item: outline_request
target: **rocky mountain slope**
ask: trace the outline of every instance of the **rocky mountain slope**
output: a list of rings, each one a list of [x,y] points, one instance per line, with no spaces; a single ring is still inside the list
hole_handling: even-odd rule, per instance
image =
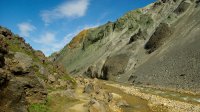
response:
[[[45,105],[48,101],[47,97],[49,92],[49,90],[61,88],[64,89],[69,88],[73,88],[74,84],[74,80],[69,77],[63,68],[59,65],[54,64],[49,61],[44,55],[41,51],[35,51],[29,44],[25,43],[24,39],[14,34],[9,30],[0,26],[0,112],[27,112],[29,109],[29,112],[39,112],[41,108],[46,111]],[[38,111],[34,111],[34,109],[38,109]]]
[[[62,49],[62,51],[52,56],[53,61],[60,63],[66,67],[72,74],[89,76],[93,78],[96,77],[102,79],[123,82],[129,82],[135,84],[135,85],[148,86],[188,91],[193,92],[200,93],[200,79],[199,75],[200,71],[200,37],[200,0],[160,0],[143,8],[131,11],[127,13],[116,21],[114,22],[109,22],[104,25],[94,28],[84,30],[77,35],[71,42]]]

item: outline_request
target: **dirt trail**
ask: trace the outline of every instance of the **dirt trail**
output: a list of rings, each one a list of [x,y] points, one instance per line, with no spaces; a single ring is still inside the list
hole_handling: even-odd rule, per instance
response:
[[[58,90],[54,91],[49,94],[49,97],[51,97],[50,106],[50,108],[51,112],[88,112],[87,108],[84,105],[88,103],[90,99],[88,95],[87,94],[83,94],[83,90],[84,86],[80,86],[79,84],[76,89],[71,91],[67,90]]]

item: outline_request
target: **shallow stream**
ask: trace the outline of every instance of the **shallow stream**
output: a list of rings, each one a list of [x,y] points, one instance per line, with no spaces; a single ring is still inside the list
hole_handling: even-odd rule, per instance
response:
[[[200,104],[200,95],[194,95],[183,93],[176,92],[170,91],[165,91],[157,89],[151,88],[137,88],[141,90],[141,92],[148,93],[146,94],[151,94],[161,96],[165,98],[176,100],[184,102],[186,102],[194,104]]]
[[[156,89],[148,87],[134,87],[141,91],[141,93],[143,93],[155,95],[163,97],[168,99],[175,100],[179,101],[184,102],[190,103],[196,105],[200,105],[200,95],[194,95],[185,93],[181,93],[177,92],[164,90]],[[112,91],[120,95],[130,104],[131,108],[123,108],[124,112],[151,112],[147,104],[147,101],[135,96],[127,94],[117,88],[112,87],[108,86],[104,86],[104,88],[108,88],[107,89]],[[132,88],[131,87],[131,85],[129,84],[120,83],[120,85],[128,87]],[[115,82],[110,81],[109,82],[105,82],[103,83],[115,84]],[[165,112],[165,110],[164,110],[161,112]],[[156,110],[155,112],[157,112]]]
[[[150,109],[147,104],[148,102],[146,100],[142,99],[139,97],[128,94],[127,94],[119,89],[111,86],[105,85],[107,84],[102,84],[102,87],[106,90],[111,93],[115,93],[123,97],[121,98],[126,101],[129,105],[128,107],[122,107],[122,110],[125,112],[151,112]]]

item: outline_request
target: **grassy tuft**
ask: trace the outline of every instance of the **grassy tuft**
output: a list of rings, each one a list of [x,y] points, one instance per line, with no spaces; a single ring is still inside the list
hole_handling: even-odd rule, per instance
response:
[[[51,112],[48,107],[47,105],[43,104],[33,104],[29,106],[28,111],[31,112]]]

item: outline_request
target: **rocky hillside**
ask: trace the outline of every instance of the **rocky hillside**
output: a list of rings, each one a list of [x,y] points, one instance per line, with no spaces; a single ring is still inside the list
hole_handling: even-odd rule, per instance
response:
[[[66,67],[72,74],[89,76],[93,78],[95,77],[107,80],[112,80],[122,82],[129,82],[136,85],[149,86],[172,89],[185,90],[193,92],[200,92],[200,79],[199,75],[200,71],[199,66],[200,68],[200,37],[200,0],[160,0],[143,8],[131,11],[127,13],[116,21],[114,22],[110,22],[96,28],[88,29],[81,32],[67,45],[63,49],[62,51],[52,57],[54,61],[60,63]]]
[[[48,100],[47,98],[49,90],[60,88],[64,89],[69,88],[73,88],[74,84],[73,80],[68,76],[63,68],[59,65],[54,64],[49,61],[48,60],[41,51],[35,51],[29,44],[25,43],[24,39],[14,34],[9,30],[0,26],[0,100],[0,112],[27,112],[29,109],[29,112],[38,112],[38,110],[46,104]],[[31,111],[36,109],[37,111]]]

